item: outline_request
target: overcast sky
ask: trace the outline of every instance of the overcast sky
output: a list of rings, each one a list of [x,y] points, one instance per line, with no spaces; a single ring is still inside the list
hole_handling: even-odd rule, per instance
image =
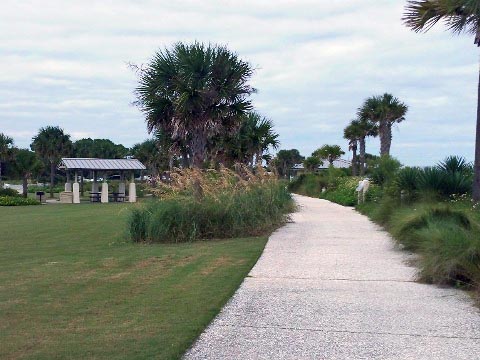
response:
[[[401,20],[405,0],[365,0],[147,1],[3,0],[0,16],[0,131],[13,137],[17,146],[27,147],[40,126],[59,125],[75,139],[84,137],[105,138],[130,146],[148,137],[142,114],[132,104],[137,79],[126,63],[146,64],[156,50],[180,41],[191,42],[195,40],[226,45],[257,68],[251,83],[260,91],[253,98],[254,105],[260,112],[274,121],[283,149],[296,148],[305,156],[325,143],[340,144],[347,151],[343,129],[366,97],[390,91],[410,106],[407,118],[393,132],[392,154],[408,165],[428,165],[450,154],[460,154],[473,161],[478,67],[478,51],[471,36],[453,36],[440,25],[428,34],[416,34],[403,26]],[[367,152],[378,154],[378,140],[367,143]]]

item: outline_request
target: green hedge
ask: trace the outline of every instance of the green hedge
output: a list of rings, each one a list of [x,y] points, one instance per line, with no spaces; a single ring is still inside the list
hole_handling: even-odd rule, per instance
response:
[[[28,198],[19,197],[15,196],[16,197],[6,196],[0,196],[0,206],[17,206],[36,205],[40,205],[40,202],[36,200]]]

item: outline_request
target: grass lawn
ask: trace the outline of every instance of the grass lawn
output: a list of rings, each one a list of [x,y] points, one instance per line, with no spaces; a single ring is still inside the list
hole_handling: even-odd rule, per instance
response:
[[[74,358],[119,359],[172,359],[180,357],[233,293],[261,254],[266,242],[266,237],[190,243],[175,245],[145,245],[129,243],[125,237],[125,221],[130,204],[83,204],[0,208],[0,359],[30,358],[39,359]]]

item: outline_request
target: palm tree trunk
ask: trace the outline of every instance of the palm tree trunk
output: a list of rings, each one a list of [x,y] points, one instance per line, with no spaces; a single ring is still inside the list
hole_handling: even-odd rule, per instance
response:
[[[353,146],[352,147],[352,174],[353,176],[357,176],[357,146],[355,145]]]
[[[54,197],[53,192],[54,181],[55,169],[55,163],[51,161],[50,164],[50,197],[52,198]]]
[[[198,168],[202,168],[206,159],[206,154],[207,140],[205,135],[203,131],[197,129],[192,135],[192,139],[191,143],[193,156],[193,167]]]
[[[476,129],[475,152],[474,173],[474,177],[472,193],[472,197],[475,202],[480,202],[480,70],[479,72],[479,82],[477,90],[477,120]]]
[[[360,147],[359,153],[360,167],[360,176],[366,175],[365,174],[365,161],[366,145],[366,141],[365,137],[363,137],[359,139]]]
[[[392,137],[391,130],[391,125],[388,124],[386,120],[382,120],[380,123],[379,127],[380,147],[380,156],[389,156],[390,152],[391,142]]]

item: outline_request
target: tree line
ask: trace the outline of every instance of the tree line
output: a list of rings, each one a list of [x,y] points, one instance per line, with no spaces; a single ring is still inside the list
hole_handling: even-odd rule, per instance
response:
[[[116,144],[108,139],[96,139],[86,138],[72,141],[71,136],[58,126],[47,126],[41,128],[33,138],[29,149],[16,147],[13,138],[0,132],[0,187],[3,187],[2,180],[6,174],[11,179],[22,179],[25,185],[29,179],[50,177],[50,195],[53,196],[53,189],[57,179],[56,168],[62,157],[120,159],[129,156],[136,157],[147,164],[152,163],[151,158],[159,158],[158,148],[152,149],[148,148],[151,142],[156,143],[156,140],[146,140],[129,148],[121,144]],[[24,185],[24,196],[28,193]]]

